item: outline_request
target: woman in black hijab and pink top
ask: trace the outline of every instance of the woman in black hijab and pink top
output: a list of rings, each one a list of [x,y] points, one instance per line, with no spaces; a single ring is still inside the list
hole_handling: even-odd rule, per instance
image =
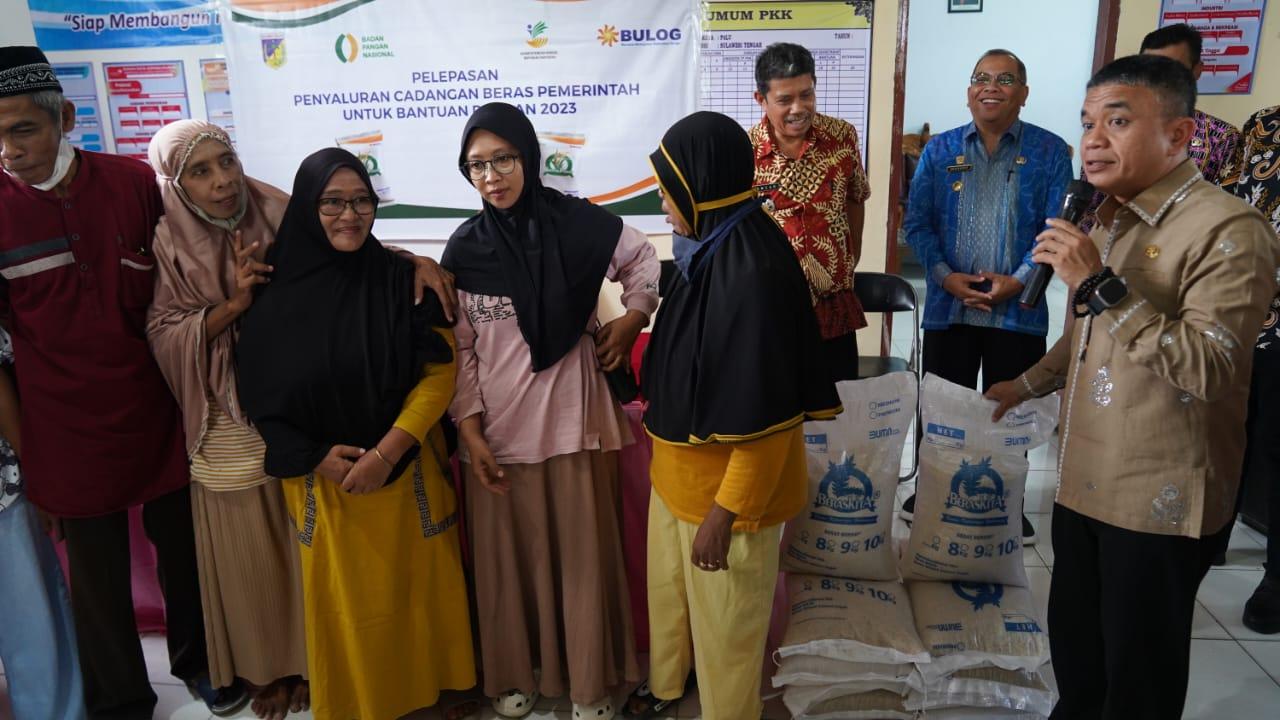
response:
[[[606,720],[615,714],[611,693],[623,683],[639,680],[620,531],[618,449],[634,441],[625,415],[611,394],[604,372],[625,365],[635,338],[656,306],[660,265],[648,238],[598,206],[544,187],[539,179],[540,151],[533,125],[516,107],[496,102],[476,110],[463,131],[460,169],[484,199],[483,210],[460,227],[448,242],[442,264],[455,274],[461,304],[457,326],[458,377],[451,413],[459,423],[485,691],[503,717],[522,717],[532,710],[537,694],[571,696],[576,716]],[[626,315],[602,326],[597,317],[597,297],[605,279],[621,282]]]

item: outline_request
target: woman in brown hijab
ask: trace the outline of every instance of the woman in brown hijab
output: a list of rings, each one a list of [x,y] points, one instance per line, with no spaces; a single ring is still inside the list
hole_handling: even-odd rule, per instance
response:
[[[212,686],[227,687],[240,678],[255,687],[253,710],[260,717],[275,720],[307,708],[306,660],[299,558],[279,481],[263,471],[264,442],[244,416],[237,396],[234,357],[240,317],[252,304],[254,286],[268,281],[271,268],[262,262],[281,222],[289,197],[283,191],[245,176],[227,134],[215,125],[189,119],[168,125],[152,139],[148,156],[157,173],[166,212],[156,229],[157,284],[146,327],[153,353],[182,409],[192,481],[191,492]]]

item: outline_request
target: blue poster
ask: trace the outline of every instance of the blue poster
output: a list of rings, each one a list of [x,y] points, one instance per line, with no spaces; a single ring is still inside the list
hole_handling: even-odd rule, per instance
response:
[[[69,135],[70,142],[77,148],[104,153],[106,149],[103,118],[101,112],[91,63],[57,63],[53,65],[65,97],[74,103],[76,110],[75,126]]]
[[[28,0],[37,43],[44,51],[68,51],[72,50],[214,44],[222,43],[221,25],[216,0]]]

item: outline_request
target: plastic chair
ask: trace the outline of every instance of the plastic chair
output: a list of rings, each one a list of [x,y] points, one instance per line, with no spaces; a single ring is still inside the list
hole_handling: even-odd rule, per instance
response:
[[[912,342],[908,358],[873,356],[858,356],[858,377],[863,378],[875,377],[893,372],[908,371],[914,375],[917,386],[916,436],[911,471],[899,479],[902,483],[913,478],[919,468],[919,447],[921,436],[919,389],[920,383],[921,353],[920,323],[918,298],[914,288],[909,282],[900,276],[876,272],[855,272],[854,289],[866,313],[888,313],[912,311]]]

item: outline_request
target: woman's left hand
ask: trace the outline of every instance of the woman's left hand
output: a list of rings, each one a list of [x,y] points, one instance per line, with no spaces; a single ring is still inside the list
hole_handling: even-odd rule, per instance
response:
[[[391,466],[373,451],[369,451],[359,458],[347,474],[341,484],[343,490],[356,495],[367,494],[379,489],[386,484],[390,474]]]
[[[630,309],[626,314],[606,324],[596,332],[595,337],[597,356],[604,372],[609,372],[621,366],[628,361],[637,336],[648,323],[648,317],[642,312]]]
[[[708,572],[725,571],[729,570],[728,556],[732,537],[732,526],[736,519],[736,514],[713,502],[712,508],[700,525],[693,541],[690,561],[695,568]]]

